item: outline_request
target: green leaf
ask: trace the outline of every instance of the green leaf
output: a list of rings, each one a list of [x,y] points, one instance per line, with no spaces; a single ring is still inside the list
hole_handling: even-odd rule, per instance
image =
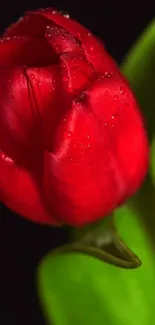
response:
[[[155,316],[155,296],[153,288],[155,287],[155,260],[144,226],[138,221],[131,208],[123,205],[116,213],[116,223],[120,234],[128,245],[141,257],[143,265],[137,269],[130,270],[118,268],[102,262],[92,257],[83,254],[75,253],[60,254],[56,255],[51,252],[44,258],[39,267],[38,272],[38,288],[41,305],[44,311],[47,324],[60,325],[130,325],[153,325]]]
[[[124,60],[122,64],[122,71],[129,81],[132,88],[135,93],[146,119],[147,128],[150,141],[155,133],[155,20],[153,20],[146,29],[142,35],[133,47]]]

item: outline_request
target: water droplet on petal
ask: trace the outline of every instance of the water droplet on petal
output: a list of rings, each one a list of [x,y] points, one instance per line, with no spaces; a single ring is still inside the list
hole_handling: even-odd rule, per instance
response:
[[[116,94],[114,97],[115,102],[116,101],[118,100],[118,96]]]
[[[125,88],[124,87],[120,87],[120,93],[123,95],[125,92]]]
[[[109,91],[107,89],[105,92],[106,97],[107,96],[109,95]]]
[[[63,62],[61,65],[61,68],[65,68],[66,66]]]
[[[118,117],[118,113],[114,113],[111,117],[112,122],[111,127],[114,127],[116,122],[116,118]]]
[[[19,17],[17,21],[18,24],[20,22],[23,21],[23,17]]]
[[[32,72],[29,76],[31,77],[29,78],[35,79],[34,73],[33,75]]]
[[[73,89],[72,87],[68,87],[68,92],[71,93],[72,93]]]
[[[92,46],[90,46],[89,50],[90,48],[90,52],[93,52],[94,51],[94,47]]]
[[[70,138],[72,134],[72,132],[68,131],[67,136],[68,137]]]
[[[9,163],[13,162],[13,161],[10,157],[6,156],[5,156],[4,160]]]
[[[70,17],[71,16],[67,13],[63,11],[59,11],[59,15],[60,14],[66,18],[69,19]]]
[[[6,162],[9,163],[13,163],[14,161],[8,156],[3,152],[0,150],[0,154],[2,159]]]
[[[63,82],[68,82],[69,80],[69,78],[65,76],[63,78]]]
[[[66,13],[64,16],[65,18],[69,19],[70,17],[70,15]]]
[[[107,72],[106,71],[104,75],[106,78],[110,78],[112,75],[112,73]]]
[[[107,127],[108,125],[108,123],[106,123],[105,122],[104,127]]]
[[[76,34],[77,38],[81,38],[81,34],[79,32]]]

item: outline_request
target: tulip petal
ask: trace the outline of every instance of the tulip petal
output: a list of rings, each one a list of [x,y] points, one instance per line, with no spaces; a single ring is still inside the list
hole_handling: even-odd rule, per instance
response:
[[[33,105],[31,108],[31,100],[29,96],[29,91],[28,87],[27,80],[24,74],[24,69],[20,68],[9,70],[0,70],[0,77],[2,81],[0,89],[0,147],[2,151],[3,151],[13,159],[21,163],[20,158],[21,156],[25,161],[25,156],[26,150],[32,142],[30,140],[32,137],[32,131],[34,120],[34,116]]]
[[[54,153],[45,152],[44,169],[44,192],[49,209],[55,214],[60,221],[62,216],[66,223],[73,225],[80,226],[96,220],[96,216],[99,218],[111,211],[119,200],[124,186],[121,179],[121,175],[118,175],[114,157],[109,155],[109,149],[107,146],[107,139],[103,131],[99,126],[93,115],[89,112],[87,107],[80,103],[73,102],[73,107],[71,112],[60,125],[55,143]]]
[[[48,26],[47,30],[46,35],[47,40],[52,48],[54,48],[56,52],[60,57],[62,71],[65,88],[69,93],[75,92],[76,90],[76,95],[86,88],[89,83],[93,73],[93,67],[86,59],[83,52],[77,39],[63,29],[59,27],[53,26]]]
[[[40,187],[35,180],[32,175],[23,168],[15,164],[15,163],[11,158],[7,156],[2,152],[0,152],[0,200],[8,207],[17,213],[18,213],[35,222],[46,224],[46,223],[51,224],[58,224],[49,214],[46,210],[42,201],[42,197],[39,189]]]
[[[87,101],[96,116],[102,125],[106,125],[105,133],[106,131],[109,141],[109,148],[113,153],[123,176],[126,185],[122,201],[137,191],[146,173],[148,166],[148,144],[143,120],[138,105],[135,100],[133,94],[125,80],[118,74],[107,75],[96,82],[91,90],[87,91],[88,98]]]
[[[148,167],[148,145],[142,119],[133,96],[126,83],[118,74],[104,77],[97,81],[90,90],[83,93],[83,98],[73,101],[73,105],[72,109],[60,125],[55,140],[55,146],[52,153],[45,152],[44,171],[45,175],[44,180],[45,193],[48,206],[61,221],[61,215],[67,224],[80,226],[96,220],[95,215],[98,217],[109,214],[117,205],[121,203],[137,190],[141,183]],[[50,193],[52,193],[52,201]]]
[[[71,34],[66,31],[62,28],[55,26],[47,26],[46,31],[46,37],[48,41],[52,46],[55,50],[58,55],[60,55],[64,53],[73,54],[76,56],[83,55],[83,52],[77,39]]]
[[[16,162],[25,166],[25,164],[30,167],[37,162],[38,169],[40,166],[38,156],[40,159],[40,152],[39,141],[40,135],[38,127],[39,125],[39,118],[38,113],[32,91],[29,86],[29,82],[24,69],[15,67],[17,68],[9,70],[0,70],[0,77],[2,81],[0,89],[0,149],[3,151]]]
[[[111,72],[115,71],[119,70],[118,69],[114,61],[109,55],[106,51],[102,42],[100,41],[84,27],[80,24],[74,20],[70,19],[67,18],[60,13],[50,8],[48,9],[42,10],[40,11],[30,12],[30,14],[35,15],[39,15],[47,18],[50,22],[62,27],[64,29],[79,40],[82,48],[88,61],[89,62],[93,65],[94,69],[100,73],[103,73],[107,71]]]
[[[0,66],[4,68],[8,68],[14,66],[26,65],[31,66],[44,66],[49,65],[55,62],[56,60],[56,56],[54,52],[50,47],[46,41],[45,39],[37,38],[36,39],[27,37],[17,37],[9,38],[9,37],[0,40]]]
[[[7,29],[4,35],[5,37],[16,36],[38,36],[42,37],[45,33],[45,30],[48,25],[54,24],[61,27],[67,31],[81,42],[81,46],[84,51],[85,55],[87,59],[94,67],[96,71],[100,73],[104,73],[107,71],[111,72],[118,71],[118,69],[114,61],[105,50],[104,46],[101,41],[100,41],[84,27],[74,20],[67,18],[51,8],[48,9],[35,11],[26,13],[25,17],[16,23],[12,25],[9,29]]]
[[[18,36],[22,37],[23,36],[27,36],[36,38],[39,37],[44,37],[45,33],[45,30],[47,25],[47,21],[46,17],[35,15],[29,14],[25,14],[25,16],[20,18],[18,21],[12,24],[5,30],[4,35],[3,33],[4,38]]]
[[[55,224],[57,223],[46,210],[43,203],[41,190],[42,186],[41,182],[42,164],[43,155],[41,137],[41,127],[40,123],[41,119],[43,106],[41,100],[44,100],[45,109],[51,107],[52,95],[52,72],[55,68],[42,69],[37,80],[38,68],[16,68],[14,69],[0,71],[3,82],[0,88],[0,96],[1,100],[0,105],[0,187],[0,200],[14,211],[34,221],[38,222]],[[40,88],[41,76],[44,81],[44,98]],[[49,98],[47,95],[49,92]],[[33,89],[34,84],[35,88]]]
[[[58,66],[55,65],[47,68],[17,68],[9,70],[1,70],[0,76],[3,81],[0,88],[0,148],[15,161],[34,170],[35,173],[41,174],[43,151],[44,147],[49,150],[52,148],[52,141],[54,133],[60,118],[64,114],[65,106],[65,98],[62,100],[62,87],[60,81],[60,72]],[[57,110],[57,106],[62,109]]]
[[[86,58],[72,56],[70,55],[65,54],[61,56],[62,70],[64,85],[65,91],[66,89],[69,94],[74,93],[74,96],[77,96],[81,94],[86,88],[90,86],[92,80],[94,75],[94,71],[92,66],[84,59]]]
[[[65,98],[63,95],[63,93],[60,70],[58,65],[54,65],[49,67],[39,68],[26,68],[26,74],[30,84],[32,91],[34,95],[40,122],[40,131],[42,144],[45,149],[52,150],[52,141],[59,121],[66,109]]]

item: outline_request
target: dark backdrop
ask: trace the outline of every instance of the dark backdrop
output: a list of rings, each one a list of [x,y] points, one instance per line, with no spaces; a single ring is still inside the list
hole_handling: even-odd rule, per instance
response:
[[[45,325],[38,303],[35,288],[35,272],[37,264],[40,259],[47,251],[61,243],[65,242],[67,237],[67,230],[53,229],[33,224],[14,214],[1,204],[1,211],[0,215],[1,225],[1,249],[1,287],[5,289],[0,289],[2,300],[0,322],[1,325],[19,324],[23,325],[26,324]],[[103,39],[109,51],[119,64],[132,44],[153,17],[155,10],[148,1],[143,4],[140,0],[140,7],[130,1],[123,1],[119,5],[119,1],[105,1],[101,0],[101,4],[98,0],[93,1],[88,6],[84,0],[78,1],[61,1],[31,0],[31,4],[28,4],[27,0],[23,0],[18,4],[17,0],[12,1],[4,0],[0,7],[0,29],[1,35],[9,24],[17,19],[21,16],[25,10],[51,6],[69,13],[73,17],[78,20],[94,33]],[[4,319],[1,317],[4,311]]]

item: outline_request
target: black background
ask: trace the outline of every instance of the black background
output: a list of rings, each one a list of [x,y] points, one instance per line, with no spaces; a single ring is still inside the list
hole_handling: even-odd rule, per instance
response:
[[[0,218],[1,240],[1,258],[0,263],[1,271],[1,284],[0,289],[2,301],[1,308],[0,324],[7,325],[14,323],[15,325],[22,324],[20,325],[28,324],[45,325],[37,299],[35,285],[35,272],[37,264],[43,255],[52,248],[66,241],[67,237],[67,231],[62,229],[54,229],[33,224],[14,214],[1,204]],[[96,0],[91,3],[86,4],[85,0],[77,1],[45,1],[31,0],[31,4],[24,0],[19,3],[15,0],[11,2],[6,0],[0,7],[0,29],[1,35],[9,24],[19,18],[25,10],[52,6],[60,10],[70,13],[71,16],[83,24],[94,33],[103,39],[108,50],[118,63],[120,63],[125,54],[142,31],[155,15],[155,10],[149,1],[139,4],[129,1],[123,1],[120,3],[117,1],[100,1]],[[5,289],[1,290],[2,286]],[[4,319],[1,315],[4,314]]]

